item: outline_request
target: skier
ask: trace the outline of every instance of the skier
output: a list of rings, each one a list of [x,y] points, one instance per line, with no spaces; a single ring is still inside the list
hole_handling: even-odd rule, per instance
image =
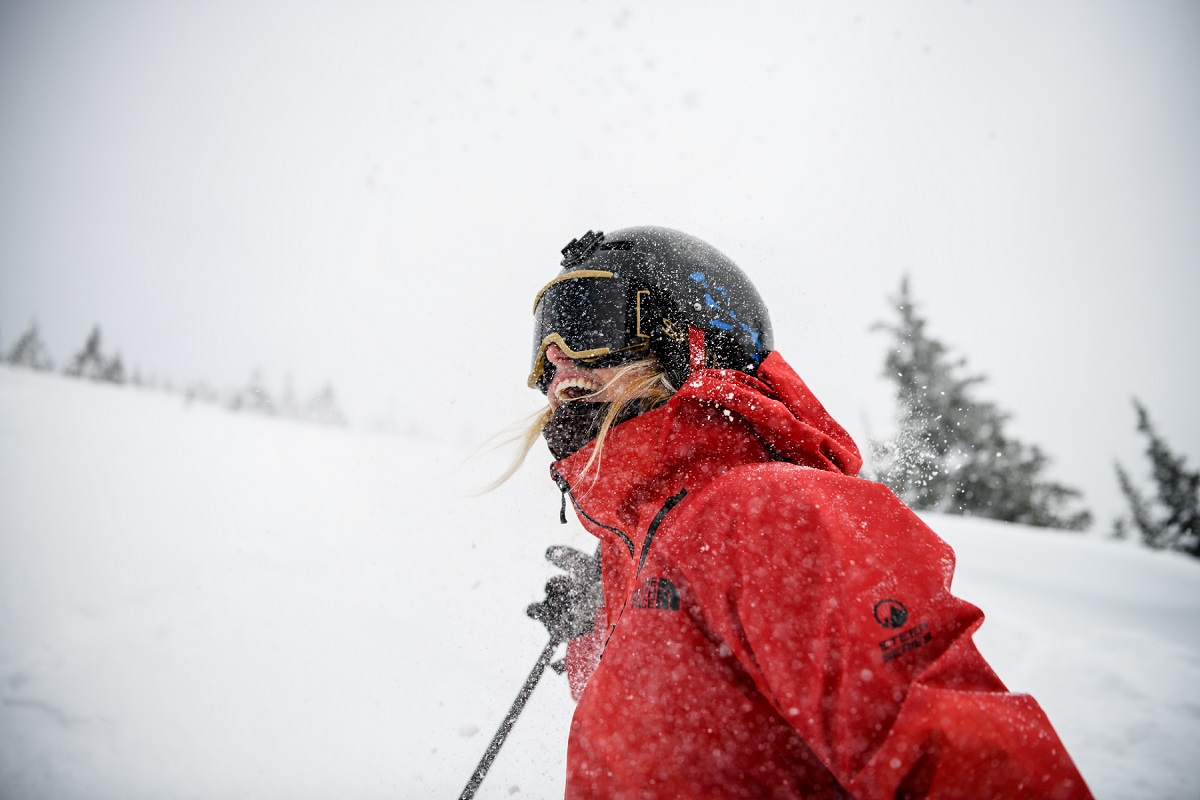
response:
[[[563,248],[562,271],[536,297],[531,385],[547,395],[549,405],[527,442],[540,431],[556,458],[550,474],[570,502],[584,527],[599,539],[598,561],[566,548],[552,548],[547,557],[569,572],[547,583],[547,599],[528,610],[558,635],[569,631],[567,669],[577,704],[568,741],[567,798],[893,798],[1088,798],[1091,794],[1044,713],[1030,696],[1010,693],[976,650],[971,637],[983,620],[979,609],[949,594],[954,553],[882,484],[859,479],[859,449],[773,347],[771,322],[757,290],[733,262],[701,240],[666,228],[643,227],[586,235]]]

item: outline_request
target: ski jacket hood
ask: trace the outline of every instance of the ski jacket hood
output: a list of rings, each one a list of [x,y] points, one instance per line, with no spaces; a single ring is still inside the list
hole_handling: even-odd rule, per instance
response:
[[[1010,694],[976,650],[970,636],[983,620],[980,610],[950,594],[954,553],[883,485],[856,478],[862,463],[858,448],[776,351],[766,359],[754,377],[732,370],[695,369],[667,404],[612,428],[596,463],[585,470],[595,442],[551,466],[552,475],[600,546],[605,601],[591,634],[568,643],[567,672],[578,698],[568,746],[567,798],[850,797],[1091,797],[1046,717],[1031,697]]]
[[[862,460],[858,448],[849,435],[830,415],[803,381],[776,350],[768,356],[754,377],[740,371],[703,369],[694,371],[673,398],[678,402],[698,402],[718,406],[742,417],[780,460],[856,476],[861,468]]]
[[[863,465],[859,449],[847,432],[834,420],[803,381],[776,350],[763,361],[755,376],[731,369],[694,369],[685,382],[665,405],[624,424],[624,432],[631,433],[631,425],[648,428],[655,434],[665,434],[667,449],[688,448],[671,433],[681,426],[672,425],[679,416],[694,412],[695,406],[718,407],[737,415],[779,460],[855,476]],[[593,443],[558,463],[556,469],[561,475],[581,469],[590,456]]]
[[[597,463],[588,468],[595,441],[551,466],[552,474],[563,490],[573,490],[576,501],[584,501],[588,507],[624,505],[627,495],[657,495],[654,485],[666,479],[694,487],[740,464],[762,461],[780,461],[856,477],[862,465],[861,453],[850,435],[838,424],[777,350],[772,352],[753,376],[731,369],[695,369],[666,404],[612,428]]]

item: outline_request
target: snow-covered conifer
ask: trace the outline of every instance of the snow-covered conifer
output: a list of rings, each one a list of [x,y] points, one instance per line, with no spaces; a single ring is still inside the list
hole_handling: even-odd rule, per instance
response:
[[[343,426],[347,424],[347,419],[338,406],[332,385],[326,382],[305,404],[302,413],[303,418],[309,421],[327,425]]]
[[[97,324],[90,333],[82,349],[77,352],[65,369],[63,373],[69,376],[95,380],[102,380],[109,363],[103,354],[101,332]]]
[[[13,365],[28,368],[37,371],[49,371],[53,369],[53,362],[46,347],[39,334],[36,322],[32,322],[27,330],[15,343],[4,360]]]
[[[249,384],[234,394],[229,401],[229,406],[232,410],[247,411],[272,416],[277,415],[277,404],[266,387],[261,370],[256,369],[252,374]]]
[[[877,476],[914,509],[964,514],[1040,526],[1079,530],[1091,524],[1090,512],[1067,507],[1082,495],[1079,491],[1044,477],[1050,461],[1040,447],[1027,445],[1004,431],[1010,415],[989,401],[979,399],[974,391],[986,378],[966,372],[966,358],[951,356],[945,344],[929,335],[926,320],[916,311],[906,277],[894,302],[900,319],[876,326],[892,334],[893,343],[885,362],[885,375],[895,384],[898,431],[891,441],[871,443]]]
[[[1173,452],[1155,429],[1144,406],[1135,399],[1134,403],[1138,418],[1137,430],[1147,438],[1147,453],[1154,483],[1154,499],[1149,501],[1136,486],[1125,469],[1118,462],[1116,469],[1120,487],[1130,506],[1129,518],[1118,520],[1116,529],[1119,534],[1131,525],[1138,531],[1144,543],[1155,548],[1180,550],[1200,558],[1200,471],[1188,470],[1184,457]]]
[[[121,356],[118,354],[106,363],[99,380],[119,384],[125,383],[125,371]]]

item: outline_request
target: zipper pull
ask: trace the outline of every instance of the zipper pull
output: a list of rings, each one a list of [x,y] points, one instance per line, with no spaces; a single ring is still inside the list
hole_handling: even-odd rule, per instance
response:
[[[566,509],[566,500],[567,494],[570,490],[570,486],[566,479],[561,476],[552,466],[550,470],[552,476],[560,490],[561,494],[560,524],[567,524]]]

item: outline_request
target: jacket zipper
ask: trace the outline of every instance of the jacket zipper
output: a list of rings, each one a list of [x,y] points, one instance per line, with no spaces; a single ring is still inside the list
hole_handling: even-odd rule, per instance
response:
[[[571,491],[569,483],[559,474],[555,468],[551,467],[551,474],[562,493],[562,506],[560,512],[560,522],[566,525],[566,498],[569,496],[574,507],[579,514],[593,524],[617,535],[625,545],[630,554],[631,558],[636,558],[636,550],[632,539],[624,532],[616,528],[597,521],[585,512],[581,507]]]
[[[562,504],[560,510],[560,522],[566,525],[566,498],[570,496],[572,504],[578,513],[594,525],[614,533],[623,541],[629,551],[631,558],[638,561],[634,576],[635,580],[640,574],[650,547],[659,527],[669,513],[687,494],[686,487],[667,499],[652,521],[643,544],[641,559],[637,559],[636,548],[628,535],[614,527],[606,525],[594,519],[583,510],[574,496],[568,481],[551,466],[550,472],[560,490],[562,497]],[[628,604],[630,596],[626,596],[617,617],[617,621],[611,624],[604,641],[605,647],[614,634]]]

